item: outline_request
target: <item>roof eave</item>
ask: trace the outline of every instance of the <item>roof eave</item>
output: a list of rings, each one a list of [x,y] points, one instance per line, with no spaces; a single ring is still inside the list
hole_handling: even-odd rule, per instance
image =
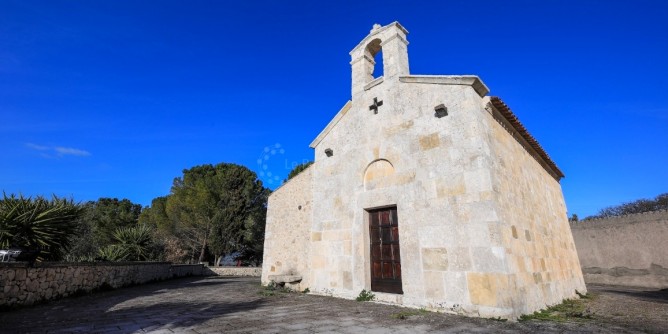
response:
[[[513,128],[528,145],[531,150],[541,159],[546,170],[558,181],[565,176],[555,163],[549,156],[538,142],[528,131],[505,103],[498,97],[494,96],[489,98],[492,105],[500,114]]]
[[[317,146],[327,135],[336,125],[340,120],[350,109],[353,103],[349,100],[345,104],[328,124],[313,141],[308,147],[315,149]]]
[[[486,96],[489,92],[488,88],[478,76],[472,75],[408,75],[399,77],[399,82],[410,83],[429,84],[452,85],[467,85],[472,87],[480,97]]]

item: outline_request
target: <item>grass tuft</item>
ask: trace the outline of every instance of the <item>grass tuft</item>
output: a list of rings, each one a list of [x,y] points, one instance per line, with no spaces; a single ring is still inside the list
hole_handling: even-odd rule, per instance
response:
[[[273,281],[272,281],[266,286],[262,287],[258,294],[265,297],[280,296],[280,295],[292,292],[288,287],[282,286],[278,284]]]
[[[356,296],[356,301],[360,302],[371,301],[375,299],[375,294],[374,294],[370,291],[363,289],[358,296],[357,298]]]
[[[537,311],[532,314],[524,315],[520,316],[519,321],[528,321],[533,320],[562,322],[567,321],[576,321],[590,319],[594,319],[593,314],[590,310],[586,308],[586,304],[584,300],[578,300],[566,299],[561,304],[555,305],[539,311]]]
[[[403,320],[413,316],[423,315],[429,312],[426,309],[422,308],[418,310],[408,310],[397,313],[391,315],[391,317],[395,319],[399,319]]]

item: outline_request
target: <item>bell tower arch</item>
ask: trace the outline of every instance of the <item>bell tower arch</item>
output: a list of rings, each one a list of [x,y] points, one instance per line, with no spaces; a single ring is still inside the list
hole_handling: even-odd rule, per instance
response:
[[[398,80],[399,76],[409,75],[409,68],[407,48],[408,42],[406,38],[407,30],[396,21],[386,26],[382,26],[375,24],[370,32],[350,53],[351,57],[352,77],[352,93],[353,99],[359,94],[364,92],[364,87],[369,83],[374,80],[373,74],[375,62],[374,59],[377,53],[382,51],[383,73],[383,80]]]

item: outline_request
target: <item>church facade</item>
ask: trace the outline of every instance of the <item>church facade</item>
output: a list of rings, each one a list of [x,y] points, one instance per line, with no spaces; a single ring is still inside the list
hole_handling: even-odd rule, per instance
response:
[[[488,87],[476,76],[430,76],[409,74],[407,30],[395,22],[382,27],[377,25],[351,52],[352,97],[310,145],[315,151],[315,163],[279,188],[269,197],[262,278],[262,283],[283,282],[294,289],[346,298],[355,298],[363,290],[372,291],[380,301],[482,317],[514,318],[560,302],[586,290],[567,216],[565,204],[559,181],[564,175],[502,100],[488,95]],[[373,78],[374,56],[382,50],[383,76]]]

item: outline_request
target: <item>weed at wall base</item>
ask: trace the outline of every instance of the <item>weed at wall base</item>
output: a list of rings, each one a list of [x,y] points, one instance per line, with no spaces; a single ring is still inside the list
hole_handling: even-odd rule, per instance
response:
[[[356,299],[356,301],[360,302],[371,301],[375,299],[375,294],[374,294],[370,291],[363,289],[360,293]]]

